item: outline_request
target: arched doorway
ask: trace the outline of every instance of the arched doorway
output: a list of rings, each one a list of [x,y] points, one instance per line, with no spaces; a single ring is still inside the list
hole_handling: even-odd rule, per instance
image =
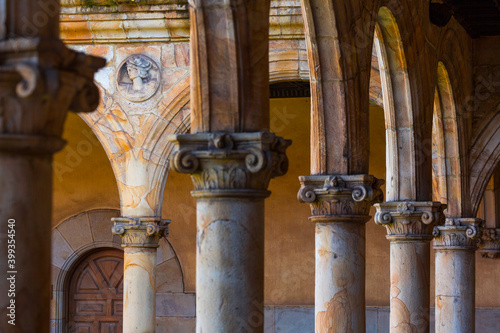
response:
[[[75,267],[69,281],[68,306],[68,332],[80,333],[122,333],[122,323],[123,293],[123,252],[117,249],[107,248],[89,254]]]

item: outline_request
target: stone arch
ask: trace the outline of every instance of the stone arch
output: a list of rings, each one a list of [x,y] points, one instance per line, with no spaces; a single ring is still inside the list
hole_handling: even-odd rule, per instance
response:
[[[121,239],[111,233],[111,218],[120,216],[120,211],[113,209],[96,209],[77,214],[59,223],[52,231],[52,278],[51,328],[53,332],[61,333],[65,332],[67,301],[67,286],[73,267],[91,252],[101,249],[113,248],[122,250],[121,245]],[[176,325],[186,325],[186,317],[191,318],[194,324],[195,308],[195,295],[184,293],[184,283],[182,269],[179,261],[172,246],[166,239],[162,239],[157,254],[157,279],[156,283],[157,297],[157,322],[159,326],[165,325],[169,322],[174,321],[176,317],[182,317]]]
[[[429,15],[428,3],[412,1],[405,2],[390,0],[383,0],[379,9],[377,20],[382,32],[388,27],[388,31],[397,31],[394,47],[395,53],[400,54],[400,59],[404,59],[401,76],[403,80],[392,82],[393,88],[405,93],[397,94],[407,99],[408,112],[401,112],[400,108],[396,107],[397,128],[407,132],[407,135],[399,134],[398,146],[400,151],[399,156],[399,183],[393,197],[389,192],[387,200],[408,200],[427,201],[432,199],[432,184],[430,180],[432,172],[432,123],[437,61],[436,48],[439,31],[431,26],[429,32],[422,33],[422,22],[429,22]],[[390,49],[386,47],[387,53],[390,54]],[[406,158],[407,163],[400,163]],[[398,121],[406,121],[407,125]],[[389,184],[392,179],[386,179]]]
[[[433,132],[432,140],[433,150],[432,154],[433,160],[432,166],[433,196],[433,201],[439,201],[444,204],[447,204],[448,196],[446,174],[446,159],[443,117],[443,113],[440,96],[437,88],[436,87],[434,106],[433,127],[432,134]]]
[[[448,72],[444,64],[439,61],[437,69],[437,82],[434,109],[433,126],[433,171],[436,177],[432,177],[437,181],[433,186],[433,200],[439,201],[448,205],[446,212],[447,216],[462,216],[462,205],[461,154],[459,140],[459,130],[457,120],[457,114],[455,104],[455,99]]]
[[[473,217],[477,214],[478,207],[489,180],[493,174],[495,169],[500,162],[500,103],[495,113],[488,124],[483,127],[473,144],[470,151],[470,191]]]
[[[471,69],[465,65],[471,57],[468,49],[464,48],[456,29],[453,25],[449,25],[442,33],[438,45],[438,58],[436,76],[436,85],[438,92],[447,98],[441,100],[443,107],[444,127],[444,136],[446,140],[446,155],[449,160],[445,165],[448,169],[447,181],[448,193],[448,207],[445,213],[451,216],[464,216],[473,217],[472,213],[469,186],[469,151],[470,129],[467,125],[471,115],[468,104],[473,88]]]
[[[382,87],[382,83],[380,71],[380,67],[379,62],[377,45],[379,42],[374,32],[374,41],[372,53],[371,67],[370,78],[369,99],[371,103],[380,107],[383,109],[384,105],[383,99],[384,97]]]
[[[386,156],[387,174],[386,201],[410,200],[416,198],[416,174],[415,165],[416,161],[415,150],[415,138],[412,108],[412,100],[405,53],[402,38],[395,17],[387,7],[380,7],[374,37],[374,46],[377,54],[382,90],[384,111],[386,126]]]

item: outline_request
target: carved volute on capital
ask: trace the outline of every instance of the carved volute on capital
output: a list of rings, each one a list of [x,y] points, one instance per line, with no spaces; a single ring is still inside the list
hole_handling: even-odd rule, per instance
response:
[[[288,160],[285,152],[291,142],[268,132],[255,132],[253,133],[206,133],[173,135],[169,137],[170,141],[175,143],[176,149],[171,160],[171,166],[176,172],[191,174],[195,189],[194,196],[233,195],[254,193],[258,196],[268,196],[267,189],[270,179],[286,174],[288,167]]]
[[[379,188],[384,184],[384,180],[378,179],[371,175],[324,175],[320,176],[299,176],[301,187],[297,195],[300,202],[309,203],[311,207],[312,216],[310,219],[316,222],[333,222],[337,219],[344,220],[348,217],[351,219],[359,218],[360,222],[367,222],[370,218],[369,214],[370,208],[373,204],[383,201],[383,191]]]
[[[481,237],[480,248],[479,252],[483,258],[488,258],[493,259],[500,258],[500,228],[483,228],[482,230]]]
[[[36,38],[15,38],[0,41],[0,136],[10,138],[22,136],[33,136],[57,138],[61,136],[67,111],[82,112],[92,112],[99,104],[99,92],[93,80],[95,71],[104,66],[106,60],[70,50],[58,39]]]
[[[155,248],[159,246],[159,240],[163,237],[169,236],[169,226],[170,220],[166,220],[154,217],[128,218],[126,217],[119,217],[111,219],[114,223],[112,231],[113,235],[118,235],[122,237],[122,247],[140,247]]]
[[[433,243],[434,250],[476,250],[477,246],[480,241],[481,229],[483,222],[481,219],[473,218],[446,218],[444,226],[436,226],[433,231],[434,240]]]
[[[392,241],[421,240],[432,240],[433,227],[444,224],[444,216],[443,212],[446,206],[438,202],[399,201],[401,202],[386,202],[373,205],[378,209],[375,218],[375,223],[386,227],[388,235],[385,237]]]

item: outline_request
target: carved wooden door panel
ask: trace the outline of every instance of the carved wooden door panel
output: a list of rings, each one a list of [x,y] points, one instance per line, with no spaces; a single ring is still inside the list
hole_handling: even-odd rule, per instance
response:
[[[78,265],[74,271],[70,282],[69,291],[69,297],[68,332],[73,333],[122,333],[123,285],[123,252],[115,249],[106,249],[90,255]]]

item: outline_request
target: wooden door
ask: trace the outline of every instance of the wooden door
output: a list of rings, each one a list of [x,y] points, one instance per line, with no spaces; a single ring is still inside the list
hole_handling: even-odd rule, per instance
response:
[[[69,297],[68,332],[73,333],[122,333],[123,285],[123,252],[116,249],[106,249],[91,254],[80,263],[73,272],[70,282],[69,289]]]

